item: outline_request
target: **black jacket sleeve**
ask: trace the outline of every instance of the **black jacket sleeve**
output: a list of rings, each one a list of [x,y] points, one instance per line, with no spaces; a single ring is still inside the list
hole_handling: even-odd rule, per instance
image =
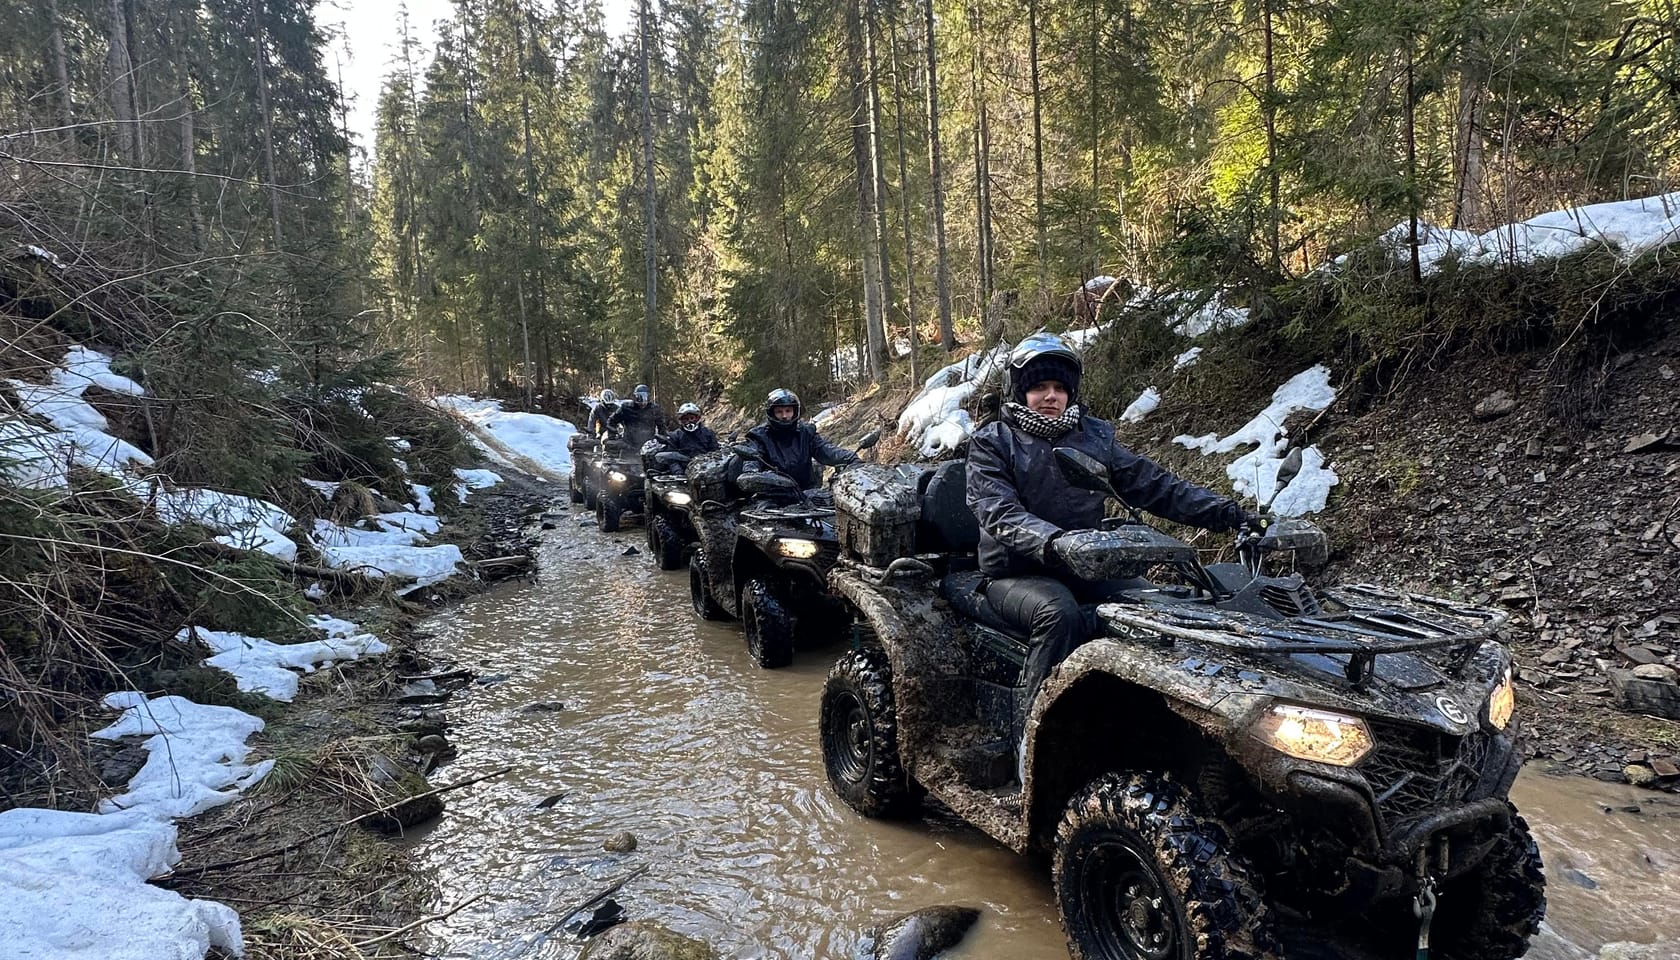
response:
[[[1116,490],[1129,505],[1172,521],[1213,530],[1233,529],[1241,525],[1248,513],[1234,501],[1174,475],[1150,460],[1115,443],[1111,445],[1108,463]]]
[[[855,452],[831,443],[822,437],[813,426],[810,430],[810,445],[812,458],[827,466],[851,465],[860,462]]]
[[[998,433],[983,429],[972,438],[967,458],[967,500],[981,528],[1011,552],[1048,565],[1046,550],[1051,539],[1063,531],[1060,527],[1028,511],[1020,499],[1013,473],[1013,458]]]

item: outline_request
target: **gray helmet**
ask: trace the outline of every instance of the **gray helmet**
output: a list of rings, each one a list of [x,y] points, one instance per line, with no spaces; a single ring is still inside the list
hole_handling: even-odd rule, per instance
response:
[[[678,408],[677,417],[681,428],[686,431],[692,431],[698,429],[702,412],[698,405],[692,402],[685,402]],[[688,417],[693,417],[693,421],[684,421]]]
[[[1069,389],[1070,401],[1077,399],[1082,371],[1082,361],[1078,353],[1057,335],[1045,333],[1035,333],[1023,339],[1009,354],[1004,373],[1006,398],[1024,404],[1026,391],[1037,383],[1052,379],[1060,381]]]
[[[600,391],[599,397],[599,401],[603,403],[611,403],[616,402],[617,398],[616,393],[609,388],[605,388]]]
[[[651,395],[647,384],[638,384],[634,389],[632,395],[637,406],[648,404]]]
[[[782,406],[792,406],[794,410],[793,422],[798,423],[802,410],[801,403],[797,395],[791,390],[784,388],[776,388],[769,393],[766,403],[765,412],[768,424],[775,425],[781,423],[775,417],[773,412],[775,407]]]

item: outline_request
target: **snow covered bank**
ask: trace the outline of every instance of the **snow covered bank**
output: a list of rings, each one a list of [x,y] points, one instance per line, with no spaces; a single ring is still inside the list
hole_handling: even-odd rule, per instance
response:
[[[72,463],[120,478],[126,465],[150,466],[153,459],[136,447],[107,433],[110,424],[82,395],[92,385],[124,395],[143,396],[145,391],[139,384],[110,370],[110,356],[76,345],[71,347],[62,363],[51,371],[51,382],[43,385],[12,379],[5,381],[16,395],[20,409],[14,411],[0,410],[0,414],[31,414],[48,422],[50,427],[38,427],[19,419],[8,418],[0,427],[0,478],[18,486],[35,489],[63,488],[69,485],[68,471]]]
[[[1521,264],[1561,257],[1599,246],[1611,248],[1623,259],[1631,259],[1654,248],[1680,242],[1680,192],[1650,197],[1565,208],[1480,233],[1443,228],[1425,223],[1419,223],[1419,261],[1423,274],[1437,273],[1443,261],[1451,259],[1473,264]],[[1383,234],[1377,242],[1398,260],[1410,260],[1410,226],[1404,221]],[[1340,264],[1347,259],[1345,255],[1333,262]]]
[[[124,712],[110,725],[89,735],[95,739],[116,740],[126,736],[147,736],[143,744],[149,756],[143,768],[129,781],[127,793],[100,802],[99,812],[138,811],[157,819],[186,818],[229,802],[266,775],[273,766],[272,759],[248,766],[243,762],[250,751],[244,740],[265,727],[262,720],[231,707],[201,705],[176,695],[150,699],[137,691],[107,694],[104,705]]]
[[[566,442],[578,431],[574,424],[547,415],[504,411],[499,402],[458,395],[444,395],[434,399],[434,405],[458,416],[516,454],[529,460],[557,475],[569,475],[571,468],[571,456]],[[500,462],[506,458],[495,457]]]
[[[1253,445],[1254,449],[1232,462],[1226,471],[1238,496],[1254,499],[1261,507],[1270,504],[1270,512],[1280,516],[1300,516],[1325,510],[1330,487],[1340,481],[1316,447],[1307,447],[1302,453],[1300,472],[1279,495],[1276,477],[1289,452],[1287,417],[1301,411],[1322,411],[1335,399],[1335,391],[1329,384],[1329,369],[1317,364],[1289,380],[1274,392],[1270,405],[1230,435],[1176,436],[1174,442],[1207,455],[1235,452],[1239,447]]]
[[[963,406],[987,378],[1000,371],[1008,354],[1008,347],[999,347],[992,350],[980,352],[941,369],[925,380],[923,389],[908,403],[898,419],[898,432],[916,447],[922,456],[930,458],[954,449],[972,432],[974,425],[970,416]]]
[[[178,640],[187,641],[195,638],[209,646],[214,654],[203,662],[235,676],[238,690],[263,694],[273,699],[288,702],[295,698],[299,681],[297,671],[310,674],[322,666],[388,652],[389,647],[374,634],[360,632],[354,624],[333,618],[313,617],[311,625],[327,634],[324,640],[287,644],[280,644],[234,632],[216,631],[193,627],[184,628],[177,635]]]

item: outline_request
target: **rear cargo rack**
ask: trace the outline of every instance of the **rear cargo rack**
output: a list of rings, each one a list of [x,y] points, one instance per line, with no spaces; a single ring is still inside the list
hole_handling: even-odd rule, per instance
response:
[[[1443,649],[1452,654],[1449,666],[1456,673],[1481,641],[1491,638],[1509,622],[1507,613],[1419,594],[1401,593],[1365,583],[1321,591],[1322,611],[1281,620],[1194,604],[1156,602],[1106,603],[1099,606],[1099,614],[1110,622],[1169,637],[1264,654],[1314,653],[1348,655],[1347,679],[1359,687],[1371,680],[1376,656]]]

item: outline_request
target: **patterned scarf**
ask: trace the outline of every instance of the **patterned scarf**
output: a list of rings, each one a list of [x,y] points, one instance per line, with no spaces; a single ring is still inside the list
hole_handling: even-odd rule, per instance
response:
[[[1078,426],[1082,417],[1082,410],[1078,404],[1071,405],[1058,418],[1048,418],[1021,404],[1011,401],[1004,404],[1005,415],[1012,426],[1031,435],[1052,441],[1057,440]]]

